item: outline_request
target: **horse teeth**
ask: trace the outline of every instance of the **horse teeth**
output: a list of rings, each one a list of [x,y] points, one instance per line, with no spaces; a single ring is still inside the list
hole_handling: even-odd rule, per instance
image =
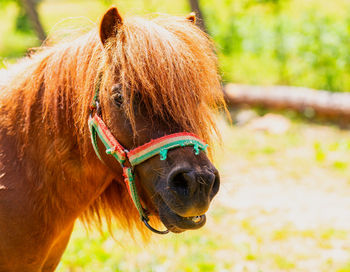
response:
[[[194,216],[194,218],[193,216],[191,220],[195,223],[199,223],[201,220],[201,216]]]

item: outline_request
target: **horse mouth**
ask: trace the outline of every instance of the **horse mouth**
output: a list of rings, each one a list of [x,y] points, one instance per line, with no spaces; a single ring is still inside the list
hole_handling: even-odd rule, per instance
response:
[[[186,230],[197,229],[203,226],[206,222],[206,216],[205,214],[194,216],[189,217],[185,217],[181,216],[174,211],[169,208],[163,200],[160,200],[160,202],[158,208],[159,216],[162,222],[167,229],[174,233],[180,233],[186,231]]]

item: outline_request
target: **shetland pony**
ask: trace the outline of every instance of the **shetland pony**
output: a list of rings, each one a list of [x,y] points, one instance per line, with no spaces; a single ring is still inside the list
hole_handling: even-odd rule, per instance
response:
[[[109,226],[114,219],[122,227],[128,230],[137,228],[146,236],[148,231],[142,223],[124,182],[121,164],[109,155],[101,139],[96,140],[101,160],[92,146],[88,122],[90,114],[98,112],[110,134],[126,149],[133,149],[155,139],[168,135],[192,135],[208,143],[217,132],[212,114],[224,105],[217,68],[217,62],[212,42],[194,23],[195,19],[193,15],[186,18],[163,16],[147,20],[133,17],[123,19],[113,6],[104,14],[99,27],[73,41],[40,48],[36,53],[0,73],[0,271],[54,271],[67,245],[76,219],[83,218],[88,224],[105,220]],[[204,152],[194,152],[194,147],[187,144],[167,150],[166,159],[161,159],[156,155],[132,168],[140,203],[152,220],[152,225],[162,222],[167,229],[175,233],[201,227],[205,222],[205,213],[219,188],[219,174]],[[99,105],[97,110],[90,106],[97,92]]]

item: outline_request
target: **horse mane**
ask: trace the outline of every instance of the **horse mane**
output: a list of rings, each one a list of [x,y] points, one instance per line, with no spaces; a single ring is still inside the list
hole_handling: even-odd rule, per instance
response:
[[[148,116],[157,115],[164,120],[170,120],[183,130],[195,133],[210,144],[213,133],[219,135],[212,117],[212,111],[225,106],[221,89],[216,56],[213,44],[209,37],[190,21],[180,17],[160,16],[152,20],[136,17],[126,20],[115,38],[109,40],[107,47],[112,56],[111,61],[116,68],[105,75],[107,79],[115,76],[115,71],[119,71],[118,81],[123,85],[124,96],[129,97],[126,110],[131,123],[135,122],[133,114],[133,97],[140,93],[147,110]]]
[[[102,76],[101,87],[101,100],[105,97],[111,81],[120,82],[126,101],[125,111],[130,120],[136,136],[133,98],[140,94],[149,117],[155,116],[174,123],[184,131],[195,133],[208,143],[212,142],[212,137],[218,134],[212,113],[225,107],[218,74],[217,61],[213,44],[209,37],[192,23],[184,18],[168,16],[160,16],[156,18],[146,19],[135,17],[125,18],[124,23],[115,37],[109,39],[104,48],[101,44],[97,30],[94,29],[72,41],[39,48],[35,54],[9,67],[6,72],[0,72],[0,126],[6,129],[8,134],[18,137],[18,152],[24,157],[32,144],[39,142],[35,139],[39,129],[45,136],[45,143],[53,140],[57,158],[47,157],[46,166],[53,165],[61,170],[58,175],[65,175],[72,159],[72,150],[76,150],[76,154],[82,161],[87,160],[89,155],[87,150],[91,150],[87,121],[89,114],[89,108],[100,71]],[[90,207],[83,216],[87,222],[100,221],[104,215],[110,227],[112,217],[116,217],[120,225],[130,230],[134,226],[142,229],[138,215],[124,187],[119,182],[113,182]],[[63,182],[57,178],[56,183]],[[37,184],[38,188],[44,184]],[[53,152],[43,150],[40,152]]]

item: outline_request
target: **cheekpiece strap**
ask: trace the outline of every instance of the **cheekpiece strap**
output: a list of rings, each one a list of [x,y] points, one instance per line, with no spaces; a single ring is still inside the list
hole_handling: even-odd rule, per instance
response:
[[[127,158],[125,149],[118,142],[111,133],[103,121],[96,113],[93,117],[90,116],[88,121],[89,127],[91,134],[91,138],[94,149],[96,153],[100,160],[102,160],[101,156],[100,156],[97,144],[97,134],[101,140],[106,148],[106,153],[116,158],[120,164],[124,164]]]
[[[137,191],[135,182],[134,181],[134,176],[131,168],[127,167],[123,167],[123,171],[124,181],[127,186],[129,193],[134,203],[134,204],[138,211],[142,221],[143,220],[149,221],[148,217],[145,212],[140,202]]]

